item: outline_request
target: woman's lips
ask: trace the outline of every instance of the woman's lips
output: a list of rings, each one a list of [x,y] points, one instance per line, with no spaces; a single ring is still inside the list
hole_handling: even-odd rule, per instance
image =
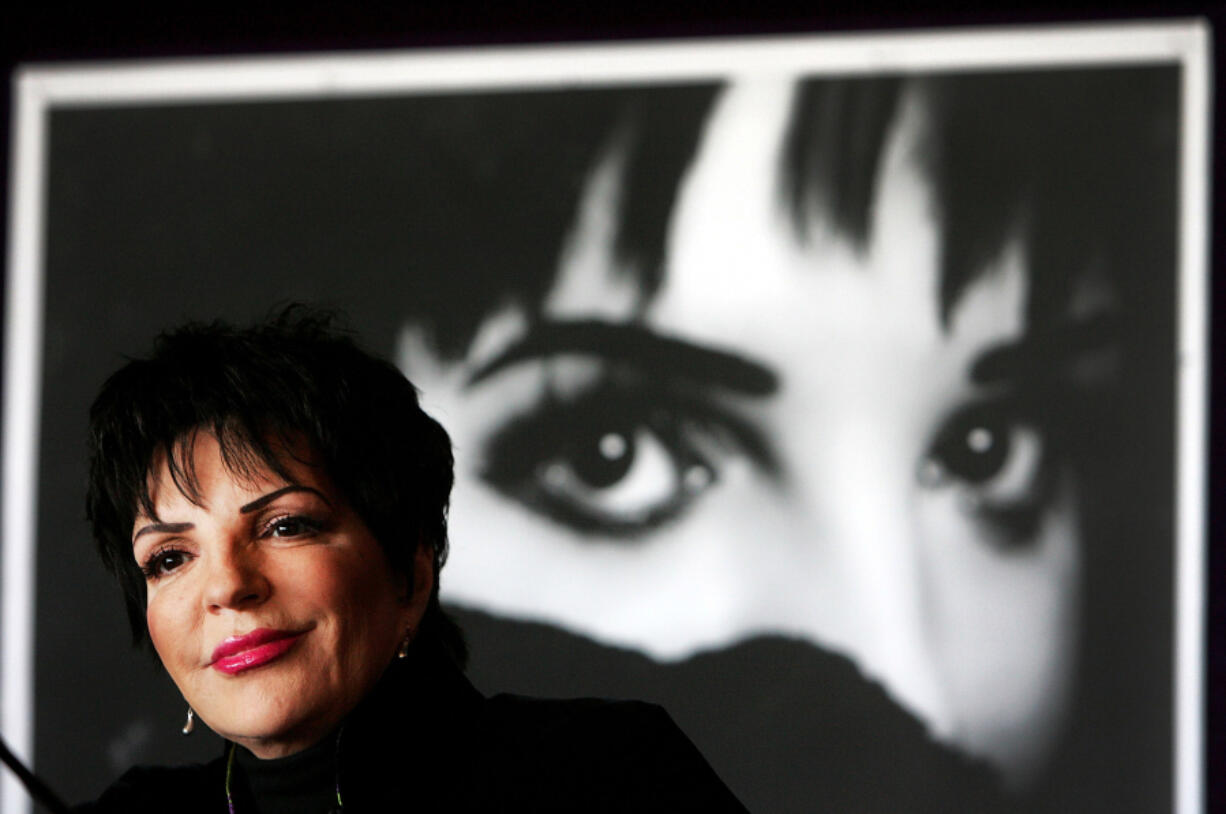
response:
[[[304,633],[286,630],[258,629],[247,634],[227,638],[214,650],[210,666],[222,673],[232,675],[263,665],[275,660],[290,650]]]

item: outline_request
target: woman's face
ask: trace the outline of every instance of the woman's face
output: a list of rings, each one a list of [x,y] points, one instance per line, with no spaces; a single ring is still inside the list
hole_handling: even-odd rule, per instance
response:
[[[544,621],[668,662],[772,632],[847,654],[944,740],[991,759],[1018,781],[1042,763],[1063,715],[1073,672],[1080,563],[1074,490],[1013,380],[972,381],[971,367],[988,352],[1008,348],[1024,353],[1027,261],[1022,243],[1009,240],[941,323],[937,301],[940,248],[930,188],[917,153],[926,114],[916,93],[906,94],[880,163],[868,242],[859,248],[818,214],[800,239],[780,195],[781,150],[794,98],[791,82],[733,84],[717,102],[671,214],[662,287],[647,298],[614,253],[614,222],[624,156],[614,147],[593,167],[562,254],[560,273],[538,320],[511,309],[489,318],[460,364],[439,363],[410,325],[402,336],[400,364],[426,394],[427,408],[452,431],[459,463],[444,600],[515,618]]]
[[[408,628],[419,622],[432,585],[430,558],[424,551],[418,555],[416,584],[410,595],[407,579],[393,572],[378,542],[320,469],[287,454],[283,458],[290,480],[265,471],[246,481],[224,467],[215,437],[201,432],[191,452],[200,488],[200,505],[193,504],[172,481],[163,455],[155,467],[152,494],[157,517],[137,517],[134,529],[133,555],[146,574],[148,627],[155,649],[187,702],[210,728],[265,758],[295,753],[324,737],[373,685],[393,657]]]

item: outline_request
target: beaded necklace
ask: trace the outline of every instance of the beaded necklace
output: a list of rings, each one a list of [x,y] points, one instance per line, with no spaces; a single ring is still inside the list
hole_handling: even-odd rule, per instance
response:
[[[233,799],[231,788],[232,777],[237,745],[231,742],[227,758],[225,776],[225,793],[228,809],[228,814],[236,814],[236,809]],[[341,739],[344,731],[343,724],[337,734],[334,752],[336,807],[328,814],[340,814],[343,810],[343,802],[340,784],[339,763]]]

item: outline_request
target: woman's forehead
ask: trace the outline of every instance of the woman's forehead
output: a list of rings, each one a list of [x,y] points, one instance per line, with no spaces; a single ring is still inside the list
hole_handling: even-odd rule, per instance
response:
[[[490,320],[487,325],[508,323],[512,331],[481,331],[468,359],[487,358],[527,341],[546,359],[549,343],[531,341],[554,326],[598,324],[669,336],[707,348],[724,348],[780,372],[826,347],[841,348],[834,362],[883,350],[892,359],[900,347],[924,353],[951,345],[951,369],[964,370],[984,347],[1016,338],[1025,308],[1029,272],[1020,238],[1007,240],[963,291],[947,325],[940,300],[943,250],[924,150],[930,124],[930,95],[919,83],[851,84],[861,96],[890,100],[873,160],[879,165],[864,177],[873,184],[867,195],[867,243],[862,244],[819,199],[807,209],[809,219],[821,225],[798,231],[780,180],[789,165],[784,159],[800,119],[811,114],[812,94],[794,76],[730,83],[715,99],[670,211],[657,289],[649,293],[616,250],[616,230],[632,158],[627,138],[614,142],[593,165],[577,201],[554,283],[535,317],[524,310],[513,320]],[[553,349],[592,360],[610,355],[607,347]],[[419,352],[401,360],[414,378],[428,369]],[[837,150],[847,139],[826,138],[822,148]],[[855,342],[857,354],[847,354],[847,341]]]
[[[960,288],[945,302],[944,260],[947,229],[941,219],[932,153],[934,97],[929,84],[916,80],[806,80],[792,75],[734,81],[721,88],[703,119],[692,153],[676,181],[671,207],[664,217],[664,248],[653,269],[640,266],[645,258],[621,251],[634,217],[626,202],[634,184],[635,153],[651,147],[628,137],[617,137],[594,159],[574,204],[570,223],[562,238],[553,283],[543,293],[539,312],[547,319],[567,319],[578,315],[625,321],[670,308],[659,303],[674,288],[686,288],[687,310],[741,291],[772,285],[769,275],[791,270],[808,277],[843,268],[888,277],[906,304],[942,319],[965,292]],[[990,266],[1020,232],[1001,232],[966,286]],[[772,284],[793,299],[791,278]],[[810,285],[830,289],[829,281],[817,280]],[[813,119],[829,118],[825,131]],[[834,283],[835,292],[855,283]],[[846,122],[848,112],[866,111]]]
[[[937,321],[940,261],[939,230],[933,214],[932,187],[920,154],[927,119],[923,96],[909,89],[900,95],[874,160],[880,165],[862,179],[872,188],[854,194],[868,202],[864,241],[843,224],[849,217],[832,210],[838,196],[814,196],[804,205],[806,228],[796,229],[795,205],[785,194],[786,156],[805,94],[792,77],[731,83],[717,98],[668,217],[666,251],[661,260],[658,287],[649,293],[613,247],[627,156],[618,144],[594,167],[580,196],[555,280],[543,303],[543,317],[556,321],[597,318],[615,321],[645,320],[664,329],[688,330],[687,321],[707,322],[712,331],[746,321],[754,307],[807,307],[813,316],[830,302],[838,319],[846,314],[847,296],[893,300],[922,313],[928,323]],[[825,148],[836,150],[840,140],[827,138]],[[866,317],[880,311],[871,301]]]
[[[160,445],[154,450],[147,474],[146,487],[150,505],[156,515],[163,508],[184,503],[205,507],[207,495],[221,485],[232,485],[241,491],[256,493],[292,483],[306,485],[330,493],[333,489],[330,479],[312,445],[300,434],[270,435],[264,450],[259,449],[236,433],[197,428],[177,438],[168,451],[166,445]],[[145,514],[139,505],[137,515]]]

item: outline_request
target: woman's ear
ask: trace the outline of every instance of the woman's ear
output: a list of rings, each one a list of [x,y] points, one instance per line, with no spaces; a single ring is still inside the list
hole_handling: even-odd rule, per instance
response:
[[[413,559],[412,576],[412,586],[408,585],[408,580],[405,581],[405,591],[402,595],[402,599],[407,605],[409,624],[415,630],[424,614],[434,588],[434,556],[433,547],[427,542],[423,540],[418,546]]]

